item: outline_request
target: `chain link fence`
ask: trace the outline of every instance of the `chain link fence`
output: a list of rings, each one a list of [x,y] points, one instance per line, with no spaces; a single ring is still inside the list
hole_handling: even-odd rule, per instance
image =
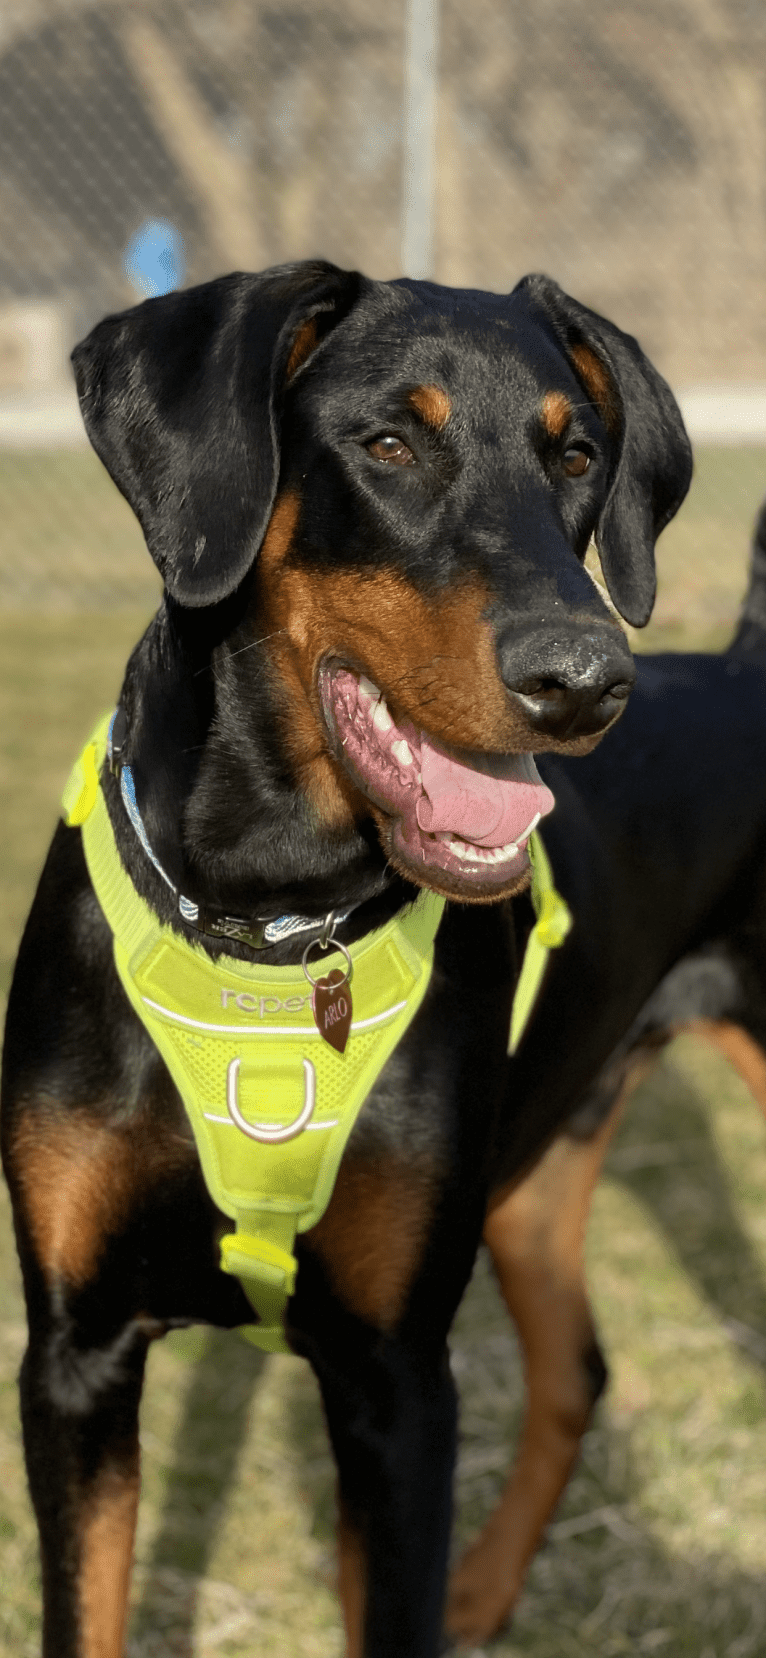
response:
[[[187,282],[296,257],[320,255],[380,277],[401,272],[407,0],[284,0],[5,0],[0,37],[0,607],[147,607],[157,593],[136,525],[84,445],[67,366],[70,347],[102,314],[137,300],[136,250],[162,232],[173,242],[159,252]],[[506,290],[529,269],[545,269],[578,297],[634,332],[685,400],[694,431],[709,439],[753,444],[766,440],[766,10],[758,0],[611,0],[433,0],[437,32],[432,274],[443,282]],[[738,545],[755,504],[751,463],[744,495],[724,480],[716,517]]]
[[[404,237],[408,0],[0,0],[0,857],[0,1004],[70,762],[96,715],[116,695],[126,654],[158,598],[157,579],[132,514],[85,443],[67,362],[72,345],[105,313],[134,302],[146,288],[317,254],[381,278],[401,274]],[[504,291],[537,268],[636,335],[682,397],[699,449],[691,500],[660,542],[660,597],[648,641],[721,643],[732,623],[744,582],[749,527],[766,481],[766,5],[753,0],[429,0],[436,25],[434,163],[428,239],[437,280]],[[724,1348],[723,1330],[762,1323],[758,1146],[745,1129],[732,1188],[683,1068],[652,1096],[627,1157],[676,1136],[667,1187],[639,1186],[624,1209],[609,1195],[595,1240],[605,1260],[617,1236],[622,1254],[602,1275],[599,1291],[616,1357],[617,1404],[592,1433],[555,1549],[540,1557],[508,1652],[549,1653],[558,1629],[562,1651],[604,1656],[636,1650],[751,1655],[763,1649],[762,1404],[751,1377]],[[337,1654],[342,1640],[328,1593],[333,1476],[309,1373],[280,1355],[255,1371],[250,1347],[192,1332],[156,1346],[142,1420],[143,1492],[131,1658],[199,1652]],[[12,1403],[24,1332],[15,1254],[0,1192],[1,1658],[31,1658],[39,1650],[36,1545]],[[479,1282],[458,1342],[467,1450],[461,1469],[462,1529],[483,1517],[506,1459],[509,1339]],[[689,1355],[705,1370],[701,1415],[688,1390]],[[521,1399],[521,1371],[509,1391],[513,1413]]]

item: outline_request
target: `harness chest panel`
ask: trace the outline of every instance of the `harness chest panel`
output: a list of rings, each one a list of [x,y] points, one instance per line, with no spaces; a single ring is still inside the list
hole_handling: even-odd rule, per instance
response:
[[[106,750],[108,715],[98,726],[73,771],[62,801],[67,823],[81,826],[86,860],[97,896],[114,936],[114,959],[125,992],[164,1060],[179,1091],[193,1131],[206,1184],[218,1208],[234,1222],[236,1230],[221,1239],[221,1266],[239,1278],[260,1322],[243,1328],[250,1341],[269,1351],[288,1350],[283,1323],[284,1310],[295,1283],[294,1235],[317,1224],[329,1203],[346,1143],[371,1088],[420,1007],[431,977],[435,939],[445,901],[429,891],[385,925],[350,947],[354,1012],[347,1044],[342,1055],[321,1037],[312,1013],[310,985],[300,968],[253,965],[227,956],[212,960],[203,949],[162,924],[138,894],[120,860],[99,779]],[[568,911],[555,891],[543,846],[533,837],[533,897],[538,917],[523,966],[512,1022],[512,1050],[517,1045],[539,988],[549,949],[562,941],[569,926]],[[343,965],[343,958],[330,948],[322,959],[323,974]]]
[[[206,1182],[218,1207],[236,1223],[236,1233],[222,1239],[222,1265],[239,1277],[262,1322],[251,1330],[256,1344],[285,1347],[280,1316],[273,1324],[274,1290],[284,1303],[294,1286],[296,1264],[292,1252],[295,1234],[314,1226],[328,1206],[346,1143],[371,1087],[420,1006],[430,981],[434,938],[443,907],[428,900],[352,949],[355,1016],[343,1056],[322,1039],[313,1018],[307,979],[293,968],[259,969],[225,957],[216,962],[172,934],[130,955],[115,939],[115,962],[126,992],[165,1061],[180,1092],[193,1129]],[[329,968],[343,961],[335,952],[328,959]]]

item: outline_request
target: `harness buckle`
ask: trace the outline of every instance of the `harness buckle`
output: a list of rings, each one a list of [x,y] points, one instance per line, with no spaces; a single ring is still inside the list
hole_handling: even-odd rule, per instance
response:
[[[220,1241],[221,1263],[223,1270],[234,1276],[260,1279],[264,1284],[288,1296],[294,1293],[298,1262],[292,1254],[265,1238],[246,1232],[239,1231],[222,1236]]]
[[[127,717],[124,707],[120,704],[117,708],[110,724],[107,740],[107,752],[109,768],[113,776],[118,777],[122,767],[123,754],[128,732]]]

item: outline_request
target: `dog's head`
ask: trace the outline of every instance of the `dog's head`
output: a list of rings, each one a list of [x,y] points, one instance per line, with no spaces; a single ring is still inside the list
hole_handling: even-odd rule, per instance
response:
[[[531,760],[534,751],[586,752],[621,712],[634,675],[625,639],[582,564],[594,535],[613,604],[628,621],[642,626],[653,607],[655,539],[683,499],[692,470],[688,443],[672,394],[632,339],[541,277],[527,278],[507,297],[410,282],[378,283],[322,263],[303,263],[252,276],[237,275],[141,306],[99,325],[73,356],[90,440],[136,513],[172,601],[183,607],[213,606],[235,592],[262,648],[296,782],[321,821],[341,832],[364,812],[374,817],[385,853],[405,876],[462,899],[491,900],[519,889],[527,876],[526,842],[534,819],[552,804]]]

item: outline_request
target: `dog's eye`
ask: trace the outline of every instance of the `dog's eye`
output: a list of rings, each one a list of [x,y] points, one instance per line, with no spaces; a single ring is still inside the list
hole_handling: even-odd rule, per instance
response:
[[[400,439],[393,435],[384,435],[372,441],[366,445],[367,451],[374,459],[395,465],[406,466],[415,464],[415,458],[411,450]]]
[[[588,470],[591,457],[582,448],[570,447],[564,452],[564,471],[569,476],[580,476]]]

